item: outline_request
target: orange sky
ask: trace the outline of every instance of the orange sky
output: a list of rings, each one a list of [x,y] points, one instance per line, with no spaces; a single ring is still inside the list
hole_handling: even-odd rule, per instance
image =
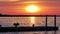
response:
[[[1,0],[0,1],[0,13],[5,14],[9,15],[7,14],[12,15],[12,14],[17,15],[40,15],[40,14],[44,15],[48,14],[46,15],[52,15],[50,14],[55,15],[60,15],[60,4],[59,6],[60,2],[59,0],[55,1],[31,1],[25,0],[27,1],[22,0],[24,1],[20,0],[22,1],[18,0],[20,1],[16,0],[15,1],[13,0],[15,2],[13,2],[10,0],[10,2],[9,2],[6,0],[1,1]],[[40,6],[41,10],[40,12],[36,13],[31,13],[24,11],[24,7],[28,6],[29,5],[31,4],[34,4]]]

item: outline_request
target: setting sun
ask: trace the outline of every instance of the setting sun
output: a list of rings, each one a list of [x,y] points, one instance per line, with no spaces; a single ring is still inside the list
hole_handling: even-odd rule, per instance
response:
[[[41,10],[38,6],[34,5],[31,5],[27,6],[25,10],[28,12],[33,13],[35,13],[41,11]]]

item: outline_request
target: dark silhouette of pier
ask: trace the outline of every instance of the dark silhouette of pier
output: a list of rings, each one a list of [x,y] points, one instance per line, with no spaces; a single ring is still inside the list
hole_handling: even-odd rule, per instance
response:
[[[13,24],[16,25],[16,27],[0,27],[0,32],[19,32],[32,31],[47,31],[45,32],[50,31],[56,31],[54,32],[58,31],[58,27],[56,25],[56,17],[59,17],[60,15],[0,15],[0,17],[46,17],[46,22],[45,26],[34,26],[34,24],[30,27],[17,27],[17,25],[20,25],[17,23]],[[47,23],[48,19],[47,21],[48,17],[54,17],[54,26],[47,26]]]
[[[46,26],[48,27],[42,26],[38,26],[36,27],[0,27],[0,32],[26,32],[30,31],[28,32],[33,31],[52,31],[56,30],[57,32],[58,28],[58,27]]]

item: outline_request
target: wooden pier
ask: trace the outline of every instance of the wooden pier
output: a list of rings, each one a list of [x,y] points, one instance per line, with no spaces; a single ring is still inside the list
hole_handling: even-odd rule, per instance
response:
[[[59,17],[60,15],[0,15],[0,17],[46,17],[46,22],[45,26],[41,26],[33,27],[0,27],[0,32],[16,32],[29,31],[58,31],[58,27],[56,25],[56,17]],[[48,17],[54,17],[54,26],[47,26],[47,23],[48,19],[47,21]]]

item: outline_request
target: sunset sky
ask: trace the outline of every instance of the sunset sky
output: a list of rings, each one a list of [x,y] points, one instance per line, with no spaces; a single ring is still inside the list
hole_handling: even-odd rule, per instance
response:
[[[50,14],[55,15],[60,15],[60,0],[0,0],[0,12],[1,14],[14,15],[47,15],[45,14],[50,15],[52,15]],[[39,6],[40,10],[39,12],[34,13],[26,12],[24,8],[30,5],[35,5]]]

